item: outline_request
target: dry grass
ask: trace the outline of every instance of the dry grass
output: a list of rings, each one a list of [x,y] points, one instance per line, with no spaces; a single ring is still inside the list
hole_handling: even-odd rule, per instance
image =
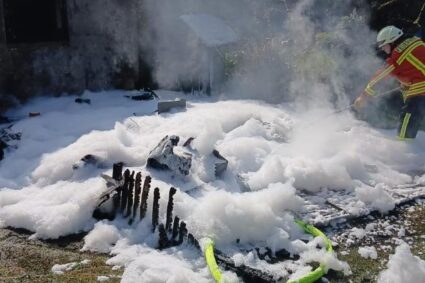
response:
[[[97,282],[97,276],[107,276],[111,278],[106,282],[119,282],[122,270],[112,271],[111,266],[105,265],[108,256],[78,251],[82,245],[81,241],[69,241],[65,239],[49,243],[35,240],[28,240],[28,234],[7,229],[0,229],[0,282],[26,282],[30,283],[47,282]],[[80,264],[70,271],[66,271],[63,275],[56,275],[51,270],[55,264],[64,264],[72,262],[80,262],[87,259],[91,262],[85,265]]]

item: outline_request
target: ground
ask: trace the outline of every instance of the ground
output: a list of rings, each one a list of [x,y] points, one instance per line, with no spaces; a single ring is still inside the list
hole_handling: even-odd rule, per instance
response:
[[[123,273],[122,269],[114,271],[105,263],[109,256],[94,253],[80,252],[83,242],[83,234],[52,241],[29,240],[30,234],[26,231],[11,229],[0,229],[0,282],[88,282],[97,282],[98,276],[107,276],[111,278],[106,282],[119,282],[119,276]],[[347,230],[355,227],[364,228],[367,224],[377,222],[373,220],[355,224],[345,230],[338,231],[332,239],[337,243],[336,249],[339,258],[348,262],[354,274],[346,278],[339,272],[329,272],[326,277],[331,282],[376,282],[379,272],[385,269],[389,255],[394,253],[394,235],[378,233],[374,236],[369,235],[361,240],[347,247]],[[414,206],[405,207],[388,216],[384,217],[379,221],[385,221],[385,217],[393,224],[400,225],[406,228],[406,235],[400,238],[408,242],[414,254],[425,260],[425,210],[422,203],[418,203]],[[87,259],[91,260],[89,264],[81,264],[71,271],[67,271],[62,275],[54,275],[51,270],[54,264],[63,264],[73,262],[80,262]],[[362,258],[358,252],[359,246],[377,246],[378,256],[377,260]],[[392,248],[384,251],[379,247],[388,245]],[[345,255],[341,254],[343,250]]]
[[[394,250],[397,245],[395,243],[400,239],[408,243],[411,248],[412,253],[425,261],[425,209],[421,201],[414,206],[407,206],[382,219],[381,222],[389,221],[395,228],[388,231],[390,233],[384,233],[384,229],[375,235],[367,236],[353,244],[348,248],[345,246],[347,241],[346,233],[337,233],[334,239],[339,244],[335,249],[338,253],[338,258],[348,262],[354,275],[345,278],[341,273],[330,272],[326,278],[331,282],[354,282],[376,282],[378,277],[379,272],[386,269],[388,260],[390,255],[394,254]],[[358,251],[359,247],[365,246],[373,246],[377,249],[378,259],[363,258]],[[352,227],[363,228],[370,223],[376,223],[376,221],[358,223]],[[404,236],[397,235],[399,227],[404,227],[406,231]],[[343,250],[349,253],[344,255],[340,254]],[[385,245],[389,248],[382,249]]]
[[[40,282],[97,282],[97,276],[104,276],[112,277],[111,275],[118,276],[122,274],[122,270],[112,271],[111,266],[106,265],[105,261],[109,258],[105,255],[83,252],[78,251],[82,248],[82,235],[78,235],[56,241],[50,241],[28,240],[29,234],[24,231],[5,229],[0,229],[0,283],[13,282],[29,282],[33,283]],[[63,264],[73,262],[80,262],[87,259],[91,261],[87,265],[81,264],[71,271],[67,271],[62,275],[56,275],[51,270],[55,264]],[[119,282],[119,278],[111,278],[106,282]]]

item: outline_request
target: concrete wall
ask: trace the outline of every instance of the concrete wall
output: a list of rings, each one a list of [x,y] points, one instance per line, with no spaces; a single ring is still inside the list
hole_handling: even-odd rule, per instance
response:
[[[63,43],[21,44],[7,45],[5,38],[5,27],[3,19],[3,0],[0,0],[0,108],[5,108],[8,100],[13,97],[21,101],[36,95],[58,95],[64,93],[79,93],[85,89],[94,90],[116,88],[124,88],[131,89],[151,85],[150,73],[146,63],[150,58],[143,58],[143,39],[144,19],[141,1],[133,0],[65,0],[69,30],[69,43]]]

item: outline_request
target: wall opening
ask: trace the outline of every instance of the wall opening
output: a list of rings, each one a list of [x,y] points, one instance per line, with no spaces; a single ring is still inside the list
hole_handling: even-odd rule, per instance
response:
[[[3,0],[4,10],[4,18],[7,44],[27,44],[53,42],[61,42],[65,43],[69,41],[67,14],[66,13],[66,0]]]

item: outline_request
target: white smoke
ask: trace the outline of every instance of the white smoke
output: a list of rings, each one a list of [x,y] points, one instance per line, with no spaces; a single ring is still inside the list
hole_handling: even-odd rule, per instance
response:
[[[201,60],[204,47],[197,38],[190,35],[191,33],[180,18],[183,14],[208,14],[221,19],[238,33],[240,40],[238,44],[217,50],[228,73],[226,88],[223,92],[228,97],[261,99],[273,103],[291,100],[301,100],[303,107],[317,106],[324,107],[346,105],[358,95],[380,62],[375,56],[372,46],[375,39],[375,32],[369,30],[367,9],[359,10],[349,1],[315,1],[311,0],[295,1],[254,1],[250,0],[212,1],[193,0],[185,1],[147,0],[144,4],[148,23],[147,28],[149,50],[154,62],[155,77],[161,87],[171,87],[179,81],[189,80],[200,71]]]

